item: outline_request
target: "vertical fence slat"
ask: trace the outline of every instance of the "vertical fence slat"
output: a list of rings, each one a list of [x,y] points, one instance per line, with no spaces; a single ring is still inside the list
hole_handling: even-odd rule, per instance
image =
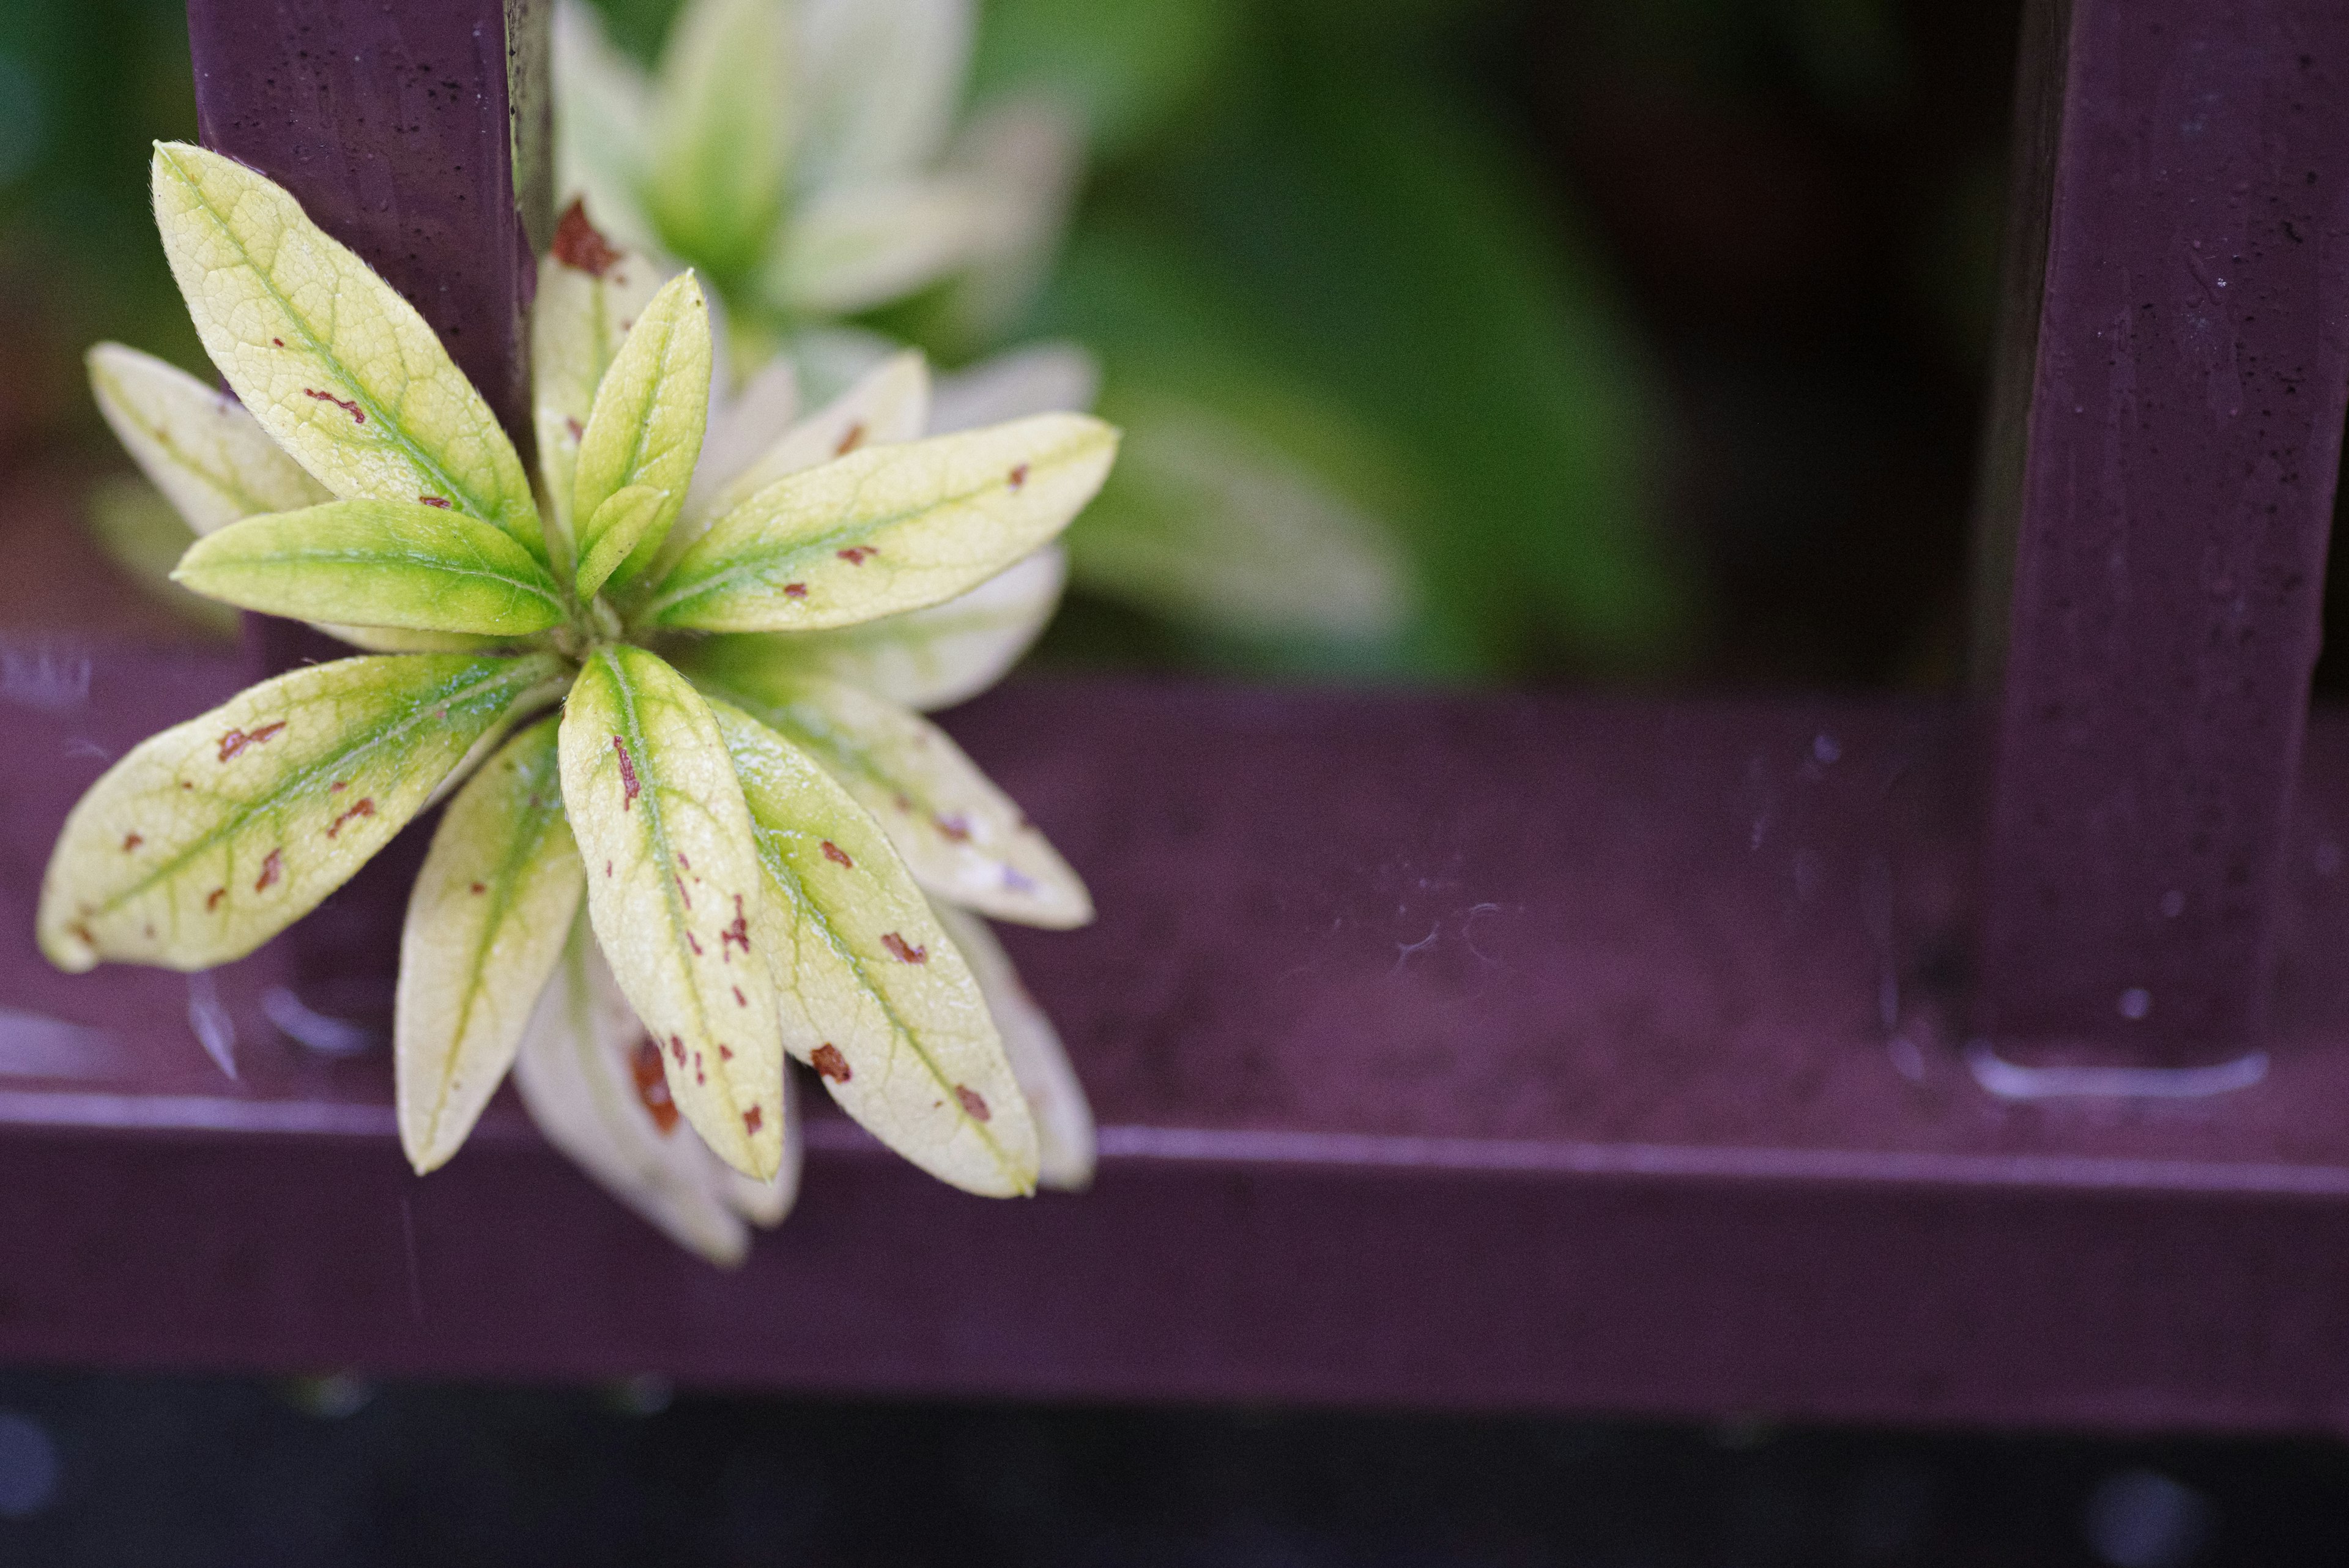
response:
[[[553,229],[548,47],[553,0],[188,0],[202,140],[284,183],[324,227],[354,248],[423,314],[526,455],[531,451],[526,317],[535,281],[534,242],[543,245]],[[409,832],[291,933],[293,979],[301,1002],[336,1020],[388,1018],[398,959],[398,910],[422,855],[424,835]],[[250,639],[264,673],[354,651],[296,623],[249,616]]]
[[[2002,462],[1993,430],[1982,515],[1990,539],[2011,522],[2013,549],[1983,575],[1995,731],[1984,875],[1981,1023],[1998,1039],[2119,1038],[2154,1060],[2236,1049],[2259,1038],[2288,815],[2319,637],[2323,570],[2349,384],[2349,8],[2329,0],[2060,0],[2035,12],[2040,50],[2061,47],[2061,99],[2051,170],[2022,170],[2048,187],[2044,283],[2009,306],[2038,313],[2011,373],[2029,375],[2022,462]]]
[[[529,439],[525,315],[535,280],[531,238],[550,229],[545,47],[552,0],[189,0],[189,18],[202,137],[207,145],[242,160],[288,187],[323,226],[357,250],[424,314],[519,442]]]

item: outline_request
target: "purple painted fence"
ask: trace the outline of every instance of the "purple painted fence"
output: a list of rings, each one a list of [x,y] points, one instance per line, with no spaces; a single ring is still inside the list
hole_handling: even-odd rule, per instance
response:
[[[2092,1042],[2150,1060],[2222,1060],[2261,1043],[2270,987],[2287,826],[2320,632],[2321,593],[2349,388],[2349,10],[2332,0],[2150,5],[2140,0],[2073,0],[2034,12],[2018,120],[2027,167],[2018,233],[2044,234],[2044,254],[2011,257],[2011,336],[1985,508],[1995,548],[1982,587],[1992,604],[2011,591],[2002,639],[1985,639],[1986,674],[2002,675],[1990,802],[1977,1020],[2006,1043]]]
[[[1096,1096],[1105,1159],[1092,1196],[993,1205],[939,1189],[819,1115],[802,1210],[730,1277],[678,1255],[549,1153],[505,1098],[451,1168],[419,1183],[398,1162],[382,1050],[321,1054],[276,1026],[326,951],[347,977],[391,940],[398,879],[355,888],[320,936],[205,976],[53,973],[31,951],[30,907],[56,823],[109,755],[233,689],[244,669],[108,639],[0,647],[0,694],[26,767],[0,781],[0,1356],[107,1364],[580,1378],[654,1368],[709,1384],[1086,1398],[1262,1399],[1948,1422],[2349,1429],[2349,722],[2304,714],[2316,596],[2345,388],[2341,316],[2349,137],[2333,108],[2349,15],[2304,0],[2189,6],[2083,0],[2035,8],[2025,32],[2010,298],[1983,503],[1992,737],[1961,707],[1791,700],[1754,704],[1283,695],[1138,683],[1015,686],[956,715],[953,727],[1088,875],[1104,913],[1086,932],[1009,939]],[[543,214],[536,11],[523,0],[256,5],[193,0],[205,134],[277,174],[415,294],[514,417],[528,213]],[[2018,1070],[2005,1057],[2054,1042],[2107,1060],[2085,1071]]]

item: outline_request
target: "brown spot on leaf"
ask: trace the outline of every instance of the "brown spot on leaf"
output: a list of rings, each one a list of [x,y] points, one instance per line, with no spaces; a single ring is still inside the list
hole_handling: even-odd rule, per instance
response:
[[[703,950],[698,940],[692,932],[688,930],[685,933],[687,940],[692,951],[697,957],[701,956]]]
[[[445,498],[434,495],[424,494],[417,497],[420,504],[443,510],[453,510],[452,503]]]
[[[305,389],[305,395],[313,400],[335,404],[351,415],[357,424],[364,426],[367,415],[356,400],[342,399],[324,390],[314,389]]]
[[[474,881],[470,886],[470,890],[472,895],[479,896],[484,895],[487,889],[484,883]]]
[[[249,732],[236,729],[230,730],[219,742],[218,761],[225,764],[249,747],[264,743],[286,728],[286,722],[280,721],[260,727]]]
[[[134,831],[126,835],[121,846],[123,852],[129,853],[139,847],[143,842],[143,836]]]
[[[844,867],[853,868],[854,864],[852,858],[829,839],[822,841],[822,851],[827,858]]]
[[[691,910],[692,902],[682,875],[673,873],[673,879],[678,888],[681,899],[687,909]]]
[[[657,1046],[649,1037],[641,1038],[631,1054],[630,1069],[636,1093],[663,1137],[672,1132],[680,1116],[667,1085]]]
[[[984,1123],[991,1120],[991,1111],[982,1096],[967,1085],[957,1085],[954,1090],[955,1096],[963,1109],[972,1119]]]
[[[863,441],[866,434],[866,425],[862,421],[855,421],[850,425],[836,446],[834,456],[843,456],[856,449]]]
[[[729,944],[739,943],[746,956],[750,950],[750,943],[747,931],[747,922],[741,896],[738,894],[734,896],[735,917],[731,924],[721,931],[721,957],[728,957]]]
[[[734,1054],[730,1047],[720,1044],[718,1048],[721,1061],[730,1061],[733,1059]]]
[[[921,964],[926,961],[926,948],[910,944],[898,933],[893,931],[884,935],[881,940],[883,945],[890,953],[900,961],[911,964]]]
[[[280,880],[283,870],[282,850],[273,848],[265,857],[259,876],[254,884],[254,890],[259,893]]]
[[[624,812],[630,808],[640,789],[631,757],[621,737],[614,735],[612,743],[617,756],[624,789]]]
[[[555,260],[562,265],[599,278],[620,259],[620,254],[587,218],[583,200],[574,199],[559,218],[551,250]]]
[[[574,441],[584,439],[584,426],[577,418],[566,415],[565,425],[568,433]]]
[[[363,797],[336,817],[327,829],[327,836],[333,838],[337,837],[341,829],[352,819],[361,817],[370,817],[376,815],[376,806],[371,797]]]
[[[853,1071],[839,1050],[832,1043],[822,1044],[812,1054],[811,1062],[817,1072],[824,1078],[837,1084],[846,1084],[853,1076]]]
[[[960,815],[935,816],[934,822],[939,833],[949,840],[959,843],[968,842],[971,836],[968,818]]]
[[[755,1105],[742,1115],[747,1132],[754,1136],[760,1132],[763,1122],[763,1108]]]
[[[673,1033],[670,1040],[670,1045],[673,1057],[681,1065],[685,1060],[686,1053],[680,1035]]]
[[[786,597],[794,599],[805,599],[808,590],[803,583],[790,583],[785,585],[782,590]]]
[[[272,341],[274,347],[282,348],[285,347],[283,337],[273,337]]]
[[[1030,472],[1030,465],[1024,462],[1014,467],[1008,475],[1007,482],[1009,487],[1014,493],[1023,488]]]
[[[340,793],[348,787],[349,780],[337,780],[330,784],[330,793]]]
[[[205,906],[208,912],[215,909],[225,896],[226,888],[221,887],[213,889],[206,898]]]
[[[861,566],[866,559],[878,555],[877,549],[870,546],[852,546],[836,551],[838,557],[855,566]]]

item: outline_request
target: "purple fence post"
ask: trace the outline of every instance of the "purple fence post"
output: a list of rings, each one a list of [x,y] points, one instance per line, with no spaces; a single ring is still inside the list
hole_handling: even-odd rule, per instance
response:
[[[324,227],[355,249],[423,314],[525,454],[532,451],[526,325],[536,262],[554,227],[549,47],[553,0],[188,0],[201,139],[285,184]],[[406,843],[377,859],[290,938],[301,999],[332,1016],[387,1016],[397,962],[398,899],[384,892],[412,879],[421,843]],[[352,649],[294,623],[254,617],[252,640],[265,671],[351,654]]]
[[[2320,597],[2349,380],[2349,16],[2337,0],[2033,0],[2024,27],[2007,308],[1982,493],[1982,674],[1995,695],[1977,1023],[2000,1043],[2117,1041],[2135,1059],[2159,1064],[2236,1053],[2261,1040],[2290,811],[2320,633]]]

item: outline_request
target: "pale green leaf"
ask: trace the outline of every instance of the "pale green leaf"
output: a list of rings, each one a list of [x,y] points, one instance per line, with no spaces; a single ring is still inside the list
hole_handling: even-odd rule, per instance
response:
[[[968,593],[936,606],[823,632],[745,634],[708,639],[693,655],[694,666],[724,680],[729,670],[778,668],[808,671],[858,686],[906,707],[925,711],[957,704],[996,684],[1029,648],[1050,619],[1066,577],[1065,554],[1057,545],[1038,552]]]
[[[969,965],[999,1033],[1016,1080],[1034,1116],[1039,1137],[1039,1185],[1058,1190],[1079,1191],[1090,1188],[1097,1163],[1096,1127],[1090,1104],[1056,1028],[1026,988],[999,940],[982,918],[933,900],[934,914]]]
[[[783,1043],[792,1054],[814,1065],[843,1108],[891,1147],[944,1181],[985,1196],[1012,1196],[1031,1191],[1037,1173],[1036,1131],[976,981],[876,823],[813,760],[738,709],[712,703],[756,826],[758,854],[771,889],[759,930],[781,992]]]
[[[1277,637],[1305,632],[1361,640],[1393,636],[1412,613],[1413,579],[1392,524],[1364,510],[1307,464],[1256,431],[1189,400],[1151,398],[1119,404],[1129,435],[1113,483],[1069,539],[1073,578],[1090,590],[1243,635]]]
[[[1058,258],[1084,171],[1085,139],[1081,120],[1068,105],[1034,96],[997,102],[970,124],[954,152],[951,166],[986,187],[998,213],[990,239],[947,286],[936,306],[936,327],[948,344],[997,341],[1028,312]],[[1044,406],[1084,408],[1090,401]]]
[[[283,188],[230,159],[182,143],[160,143],[153,160],[153,198],[167,255],[208,354],[262,427],[335,495],[347,499],[448,504],[459,512],[494,524],[535,554],[544,550],[529,483],[511,441],[417,311],[352,252],[317,228]]]
[[[547,629],[563,622],[566,612],[559,592],[539,560],[500,529],[450,510],[409,504],[354,501],[245,519],[196,541],[173,574],[173,580],[202,595],[264,613],[342,623],[512,638]]]
[[[658,69],[651,166],[643,198],[667,249],[709,272],[722,286],[750,274],[759,265],[782,209],[786,189],[792,106],[792,42],[783,10],[771,0],[690,0],[675,22]]]
[[[968,73],[975,22],[971,0],[812,0],[802,7],[808,67],[804,77],[810,99],[799,164],[804,184],[815,190],[911,173],[929,164],[944,151]]]
[[[609,579],[625,584],[626,549],[616,555],[606,543],[608,529],[632,529],[640,566],[648,562],[687,495],[707,428],[711,375],[711,338],[707,304],[694,275],[687,272],[665,286],[636,320],[602,379],[577,452],[573,511],[580,524],[578,592],[588,599]],[[625,489],[658,496],[648,513],[640,500],[608,514],[605,504]]]
[[[540,264],[539,286],[531,317],[535,431],[540,466],[550,505],[549,531],[567,541],[574,525],[572,501],[577,455],[599,385],[634,324],[663,285],[657,270],[641,255],[616,251],[594,227],[584,206],[574,206],[559,222],[554,248]],[[557,558],[569,559],[572,551],[565,545]]]
[[[598,940],[637,1014],[662,1046],[667,1083],[680,1110],[720,1158],[754,1178],[772,1177],[781,1157],[782,1073],[772,981],[764,954],[752,950],[765,887],[743,795],[709,705],[683,677],[645,649],[607,644],[588,659],[566,703],[560,741],[565,807],[588,869],[588,909]]]
[[[781,1101],[785,1127],[778,1172],[766,1181],[754,1181],[726,1166],[683,1124],[668,1089],[658,1050],[621,993],[583,915],[572,923],[554,984],[545,987],[514,1063],[514,1082],[526,1108],[543,1135],[607,1190],[678,1244],[721,1266],[740,1264],[750,1241],[742,1219],[768,1227],[780,1221],[795,1199],[802,1158],[796,1095],[786,1078]]]
[[[704,534],[714,520],[776,482],[865,447],[911,441],[923,435],[929,405],[930,380],[926,359],[917,349],[886,356],[819,411],[792,424],[747,460],[724,466],[704,462],[683,514],[660,554],[657,569],[667,570]]]
[[[85,504],[91,535],[104,551],[143,592],[212,636],[233,643],[240,635],[241,619],[234,609],[190,593],[170,582],[170,574],[190,542],[190,528],[176,507],[145,479],[117,474],[93,484]]]
[[[44,879],[38,924],[41,950],[60,968],[78,972],[105,959],[195,971],[240,958],[311,909],[374,854],[423,804],[479,739],[551,691],[563,667],[550,655],[508,659],[419,656],[361,658],[302,668],[253,688],[217,710],[150,738],[112,765],[68,815]]]
[[[553,104],[557,190],[564,200],[582,197],[601,225],[632,249],[639,249],[653,237],[636,194],[643,184],[653,114],[652,86],[641,68],[607,40],[592,5],[581,0],[560,0],[554,13],[552,46]]]
[[[995,355],[960,370],[936,379],[927,432],[942,434],[979,428],[1041,412],[1090,412],[1099,393],[1102,369],[1094,357],[1077,344],[1048,341]]]
[[[582,599],[590,599],[641,545],[658,542],[662,526],[675,512],[670,493],[647,485],[629,485],[607,496],[590,518],[581,535],[585,545],[576,576],[576,588]]]
[[[987,185],[974,180],[942,175],[843,187],[820,194],[792,213],[763,283],[768,298],[779,310],[805,315],[854,315],[911,295],[1000,244],[1008,213]]]
[[[138,465],[171,503],[191,530],[202,535],[251,514],[294,510],[330,499],[330,495],[281,449],[239,403],[166,362],[116,343],[100,343],[86,357],[95,399],[106,421]]]
[[[722,362],[713,377],[714,395],[710,421],[684,513],[690,517],[754,462],[791,429],[799,418],[801,389],[795,365],[788,355],[778,355],[738,386]],[[722,335],[713,339],[713,350],[723,361]]]
[[[821,630],[942,602],[990,578],[1053,538],[1098,490],[1116,452],[1117,433],[1090,417],[1052,413],[980,431],[858,452],[771,484],[716,522],[662,579],[640,614],[651,624],[719,631]]]
[[[394,1032],[397,1101],[403,1147],[419,1175],[440,1166],[459,1149],[512,1063],[536,1000],[552,973],[584,894],[584,872],[563,812],[557,753],[557,720],[551,715],[508,741],[455,795],[441,821],[410,896],[402,936]]]
[[[843,682],[781,665],[744,660],[723,671],[696,672],[707,689],[732,702],[818,761],[880,824],[922,888],[937,897],[1020,923],[1063,929],[1088,922],[1094,911],[1082,882],[1009,798],[991,783],[942,730],[897,704]]]

